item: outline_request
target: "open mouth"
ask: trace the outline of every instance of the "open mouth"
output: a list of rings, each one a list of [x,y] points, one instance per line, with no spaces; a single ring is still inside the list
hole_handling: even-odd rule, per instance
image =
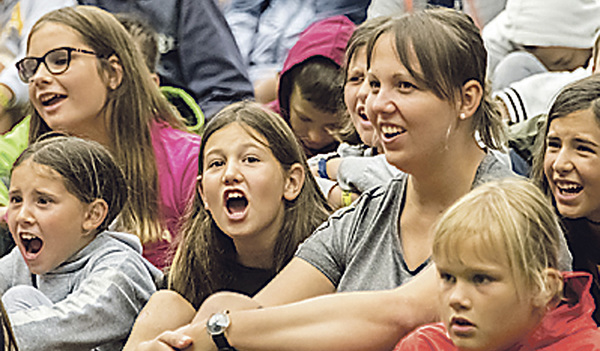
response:
[[[43,106],[50,106],[55,104],[65,99],[67,95],[55,94],[45,94],[47,95],[40,96],[39,100]]]
[[[453,318],[451,323],[455,325],[463,327],[474,326],[474,324],[467,320],[463,318]]]
[[[241,215],[246,209],[248,205],[248,200],[242,192],[238,191],[230,191],[225,194],[225,202],[228,213],[234,215]]]
[[[32,254],[37,254],[41,249],[43,245],[43,241],[38,237],[32,234],[28,233],[21,233],[20,236],[21,242],[22,242],[26,252]]]
[[[381,127],[382,136],[383,135],[386,139],[390,139],[395,137],[405,132],[405,130],[396,126],[389,125],[385,125]]]
[[[557,189],[561,195],[575,195],[579,193],[583,190],[583,186],[573,183],[563,183],[561,184],[556,184]]]

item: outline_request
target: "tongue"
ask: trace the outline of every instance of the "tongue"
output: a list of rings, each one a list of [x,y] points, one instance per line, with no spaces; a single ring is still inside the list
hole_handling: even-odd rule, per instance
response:
[[[27,245],[27,252],[35,254],[35,253],[39,252],[42,246],[42,242],[40,239],[36,238],[29,241]]]
[[[240,213],[244,211],[247,205],[247,200],[243,198],[235,198],[237,199],[232,199],[228,200],[228,208],[229,212],[233,214]]]

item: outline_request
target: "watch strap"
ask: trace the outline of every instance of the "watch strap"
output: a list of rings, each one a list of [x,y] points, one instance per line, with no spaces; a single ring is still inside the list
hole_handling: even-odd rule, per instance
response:
[[[231,346],[225,336],[224,333],[220,333],[222,334],[212,335],[212,337],[213,341],[217,347],[219,351],[236,351],[236,349]]]

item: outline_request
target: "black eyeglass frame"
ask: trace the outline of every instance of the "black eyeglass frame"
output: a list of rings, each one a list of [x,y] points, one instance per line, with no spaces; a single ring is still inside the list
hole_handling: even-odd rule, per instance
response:
[[[72,56],[72,52],[74,52],[93,55],[100,58],[102,57],[95,52],[88,50],[70,47],[60,47],[51,50],[47,52],[41,57],[37,57],[29,56],[22,59],[16,63],[16,67],[18,71],[19,77],[24,83],[29,83],[29,81],[35,74],[39,68],[40,64],[43,63],[48,71],[54,75],[58,75],[63,73],[69,69]],[[63,50],[67,52],[67,61],[64,67],[57,71],[51,69],[45,59],[50,55],[56,52]],[[29,77],[24,74],[25,68],[24,63],[29,60],[29,61],[33,60],[37,62]]]

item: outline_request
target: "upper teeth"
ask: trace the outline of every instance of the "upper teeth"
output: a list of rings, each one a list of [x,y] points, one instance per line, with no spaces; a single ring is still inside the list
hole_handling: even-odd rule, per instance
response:
[[[26,233],[22,233],[21,236],[22,239],[27,240],[32,240],[36,238],[36,236],[32,234]]]
[[[45,95],[40,97],[40,101],[42,102],[46,102],[49,101],[57,96],[57,94],[48,94],[50,95]]]
[[[240,198],[244,197],[241,193],[237,192],[231,192],[229,193],[228,194],[228,198]]]
[[[402,129],[401,129],[396,126],[385,125],[381,127],[382,132],[385,134],[389,134],[398,133],[402,131]]]

